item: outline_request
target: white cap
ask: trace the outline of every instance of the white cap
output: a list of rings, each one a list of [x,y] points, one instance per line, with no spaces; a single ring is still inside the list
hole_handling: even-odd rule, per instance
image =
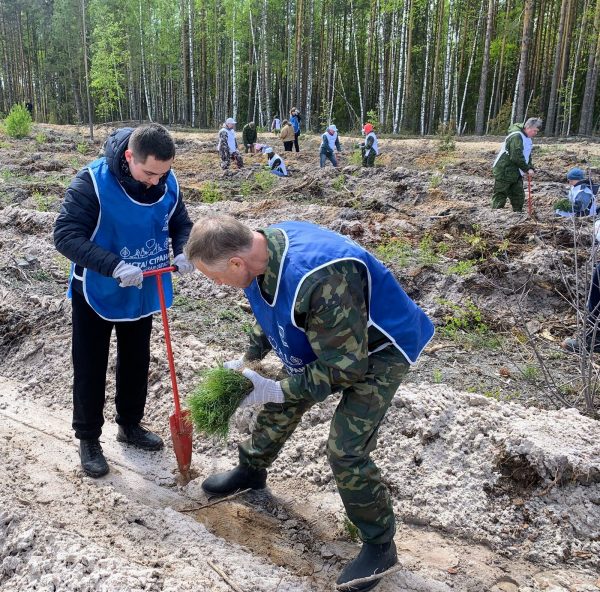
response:
[[[265,154],[272,154],[273,152],[273,151],[272,147],[266,146],[262,148],[262,152]]]
[[[327,129],[333,131],[338,131],[336,126],[334,124],[330,124],[332,125],[329,125]]]
[[[594,224],[594,234],[596,242],[600,243],[600,220],[597,220]]]
[[[230,117],[231,118],[227,118],[225,122],[227,124],[235,124],[237,123],[234,119]]]

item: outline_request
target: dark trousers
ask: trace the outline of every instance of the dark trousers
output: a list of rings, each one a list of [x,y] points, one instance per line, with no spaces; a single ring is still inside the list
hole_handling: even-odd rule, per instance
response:
[[[284,147],[284,151],[290,151],[291,153],[294,143],[294,141],[284,141],[283,143]]]
[[[298,140],[300,133],[301,132],[295,132],[294,146],[297,153],[298,151],[299,153],[299,144]]]
[[[73,289],[72,306],[72,354],[74,370],[73,397],[73,427],[77,439],[96,439],[100,437],[104,420],[105,389],[111,333],[115,326],[117,341],[116,388],[115,402],[117,423],[123,425],[138,424],[143,417],[147,393],[152,315],[136,321],[116,322],[104,320],[90,307],[82,294]]]

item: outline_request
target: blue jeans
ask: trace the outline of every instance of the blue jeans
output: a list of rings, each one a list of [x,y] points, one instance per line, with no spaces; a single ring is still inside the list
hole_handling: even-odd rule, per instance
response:
[[[320,167],[322,168],[325,166],[326,160],[330,160],[333,166],[336,167],[338,166],[337,160],[336,160],[334,152],[330,152],[332,153],[320,152]]]

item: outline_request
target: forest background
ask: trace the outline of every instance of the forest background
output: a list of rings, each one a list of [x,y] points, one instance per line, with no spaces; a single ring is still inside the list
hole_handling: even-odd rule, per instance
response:
[[[155,120],[166,124],[215,129],[230,115],[242,122],[255,120],[260,127],[269,127],[274,114],[285,117],[291,107],[301,109],[304,127],[315,130],[332,121],[342,130],[358,130],[362,122],[373,121],[380,132],[410,134],[456,133],[465,134],[504,133],[510,123],[535,115],[544,118],[544,135],[596,135],[600,127],[600,102],[597,91],[600,62],[600,0],[242,0],[0,0],[0,118],[17,102],[32,102],[37,121],[63,124],[92,121]]]

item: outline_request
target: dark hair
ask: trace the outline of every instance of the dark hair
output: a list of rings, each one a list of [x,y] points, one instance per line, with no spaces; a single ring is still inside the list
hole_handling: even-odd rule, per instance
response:
[[[185,250],[187,258],[191,261],[199,261],[210,266],[217,265],[226,261],[230,258],[251,249],[253,241],[253,234],[251,229],[229,215],[211,215],[199,220],[193,226]]]
[[[166,128],[159,124],[151,123],[139,127],[134,130],[129,139],[128,148],[132,151],[136,161],[143,163],[147,160],[148,156],[152,156],[158,160],[163,161],[171,160],[175,155],[175,145],[173,140]]]

